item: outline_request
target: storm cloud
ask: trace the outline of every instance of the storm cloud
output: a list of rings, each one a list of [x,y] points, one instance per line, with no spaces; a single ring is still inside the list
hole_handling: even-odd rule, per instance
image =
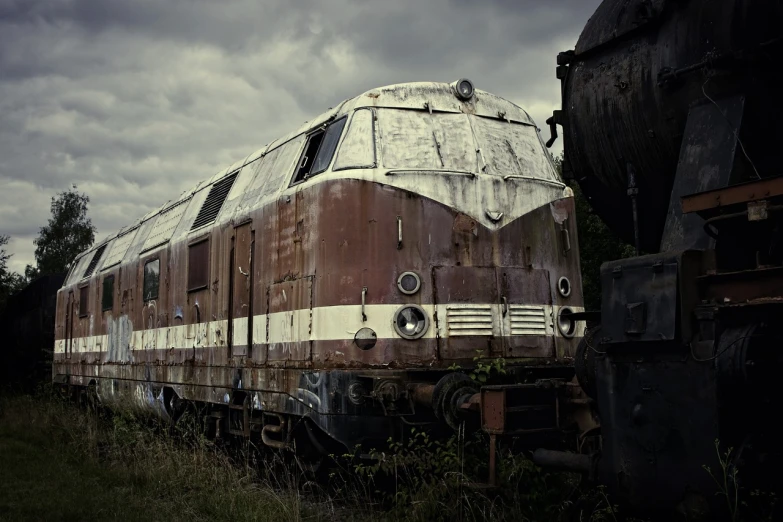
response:
[[[559,103],[559,84],[554,75],[556,53],[573,47],[585,22],[600,0],[372,0],[294,1],[262,2],[247,0],[0,0],[0,234],[10,234],[11,268],[21,272],[33,259],[33,239],[48,218],[50,197],[74,184],[91,198],[90,213],[101,239],[213,174],[341,101],[377,86],[408,81],[452,81],[466,76],[479,87],[513,101],[528,110],[540,127]]]

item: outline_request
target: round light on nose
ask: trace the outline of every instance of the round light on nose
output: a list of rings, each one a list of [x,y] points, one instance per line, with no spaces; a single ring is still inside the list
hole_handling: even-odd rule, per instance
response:
[[[416,305],[406,305],[401,308],[395,313],[393,321],[395,331],[402,337],[408,339],[417,339],[423,336],[427,332],[429,324],[429,320],[425,311],[420,307]]]
[[[568,297],[571,292],[571,285],[569,279],[566,277],[561,277],[558,282],[558,290],[562,297]]]
[[[468,100],[473,96],[474,92],[474,87],[471,81],[467,79],[460,79],[456,84],[456,93],[458,97],[464,100]]]
[[[398,289],[403,293],[409,295],[415,294],[420,289],[421,281],[418,275],[413,272],[404,272],[399,276],[397,281]]]
[[[564,307],[560,309],[557,322],[558,328],[563,336],[569,338],[573,337],[576,332],[576,321],[571,317],[574,313],[572,309],[568,307]]]
[[[369,328],[365,327],[357,331],[354,338],[354,341],[357,346],[358,347],[363,350],[368,350],[374,347],[377,341],[377,335],[375,331]]]

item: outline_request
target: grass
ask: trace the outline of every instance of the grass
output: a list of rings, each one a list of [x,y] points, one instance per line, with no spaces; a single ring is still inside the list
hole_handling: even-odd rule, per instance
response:
[[[491,492],[470,486],[470,478],[486,479],[486,441],[452,439],[448,441],[432,441],[423,433],[414,433],[406,444],[395,444],[368,464],[340,456],[328,479],[317,485],[303,476],[296,466],[276,452],[264,458],[247,446],[225,450],[197,434],[193,423],[179,423],[174,437],[165,426],[124,415],[101,414],[81,409],[49,393],[37,396],[0,397],[0,520],[91,521],[265,520],[284,521],[357,520],[454,521],[616,520],[615,509],[601,490],[582,491],[576,475],[545,473],[524,458],[506,452],[498,461],[502,489]]]
[[[239,466],[209,444],[189,444],[158,434],[158,430],[124,417],[102,418],[51,398],[16,397],[0,399],[0,520],[44,520],[48,521],[117,520],[138,521],[173,520],[281,520],[318,520],[329,518],[324,506],[303,504],[297,490],[286,485],[259,482],[257,473],[247,467]]]

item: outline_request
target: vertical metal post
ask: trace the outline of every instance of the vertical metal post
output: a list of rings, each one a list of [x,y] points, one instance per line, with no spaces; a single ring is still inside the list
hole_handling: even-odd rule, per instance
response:
[[[627,168],[628,185],[627,194],[631,199],[632,205],[633,222],[634,232],[635,249],[637,257],[641,254],[640,247],[640,235],[638,219],[638,210],[637,205],[638,187],[636,186],[635,175],[635,170],[632,164],[628,163]]]
[[[490,450],[489,461],[489,484],[493,487],[497,486],[496,458],[496,435],[491,433],[490,438],[490,445],[489,452]]]

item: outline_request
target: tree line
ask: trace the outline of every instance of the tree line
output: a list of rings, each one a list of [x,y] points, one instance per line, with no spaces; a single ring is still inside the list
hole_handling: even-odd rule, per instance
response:
[[[89,196],[78,191],[75,184],[71,189],[58,193],[56,197],[52,197],[50,208],[51,214],[47,224],[39,228],[39,234],[35,240],[35,265],[28,264],[23,274],[12,272],[8,266],[8,262],[12,256],[6,249],[11,237],[7,235],[0,235],[0,314],[4,311],[9,297],[40,276],[63,273],[67,271],[71,262],[81,252],[93,245],[97,231],[88,214]]]

